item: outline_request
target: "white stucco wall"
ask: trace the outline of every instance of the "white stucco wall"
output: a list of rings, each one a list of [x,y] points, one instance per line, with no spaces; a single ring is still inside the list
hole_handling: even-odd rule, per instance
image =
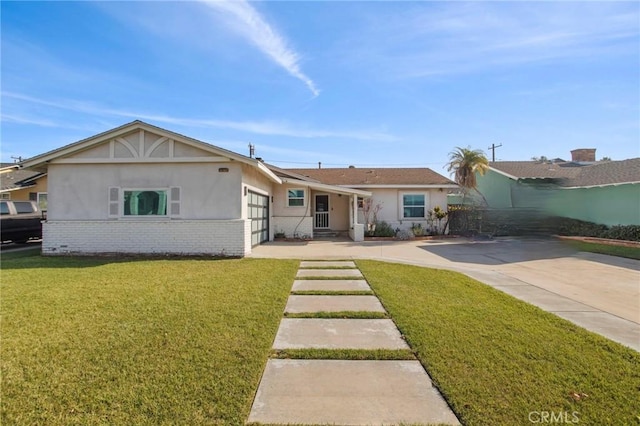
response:
[[[55,221],[49,220],[43,224],[43,237],[42,254],[47,255],[82,255],[120,253],[140,253],[177,254],[181,255],[196,254],[231,256],[243,256],[251,252],[250,220],[164,220],[152,219],[146,220],[88,221],[84,220]]]
[[[134,189],[159,189],[173,187],[181,187],[181,211],[180,218],[192,220],[199,219],[242,219],[243,194],[241,165],[234,163],[157,163],[155,164],[50,164],[49,169],[49,195],[48,218],[53,221],[60,220],[109,220],[109,187],[116,187]],[[220,168],[226,168],[229,172],[219,172]]]
[[[419,223],[426,227],[427,223],[426,216],[423,220],[415,218],[405,219],[402,216],[402,194],[424,194],[426,203],[425,216],[427,211],[439,206],[442,210],[447,211],[447,192],[432,188],[360,188],[372,192],[373,205],[381,203],[382,207],[377,216],[379,221],[385,221],[390,224],[393,228],[408,229],[415,223]],[[365,223],[364,217],[362,209],[358,210],[358,222]]]

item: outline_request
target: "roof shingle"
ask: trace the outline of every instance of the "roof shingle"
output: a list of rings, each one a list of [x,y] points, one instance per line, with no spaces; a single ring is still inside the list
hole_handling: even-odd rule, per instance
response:
[[[329,185],[341,185],[354,187],[367,185],[456,185],[454,182],[428,168],[324,168],[320,169],[316,168],[311,168],[307,169],[284,169],[287,171],[302,175]]]

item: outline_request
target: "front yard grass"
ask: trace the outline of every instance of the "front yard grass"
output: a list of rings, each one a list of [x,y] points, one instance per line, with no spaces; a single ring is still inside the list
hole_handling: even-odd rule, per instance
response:
[[[640,260],[640,248],[596,243],[583,241],[571,241],[567,240],[565,242],[578,251],[590,252],[614,256]]]
[[[70,258],[45,258],[15,254],[2,258],[1,303],[1,424],[243,424],[246,419],[284,309],[299,262],[255,259],[233,260],[121,260]]]
[[[357,264],[420,360],[464,425],[527,424],[541,421],[544,412],[548,420],[553,412],[554,418],[584,424],[638,424],[640,413],[638,398],[640,387],[640,353],[578,327],[571,323],[458,273],[417,267],[361,260]]]

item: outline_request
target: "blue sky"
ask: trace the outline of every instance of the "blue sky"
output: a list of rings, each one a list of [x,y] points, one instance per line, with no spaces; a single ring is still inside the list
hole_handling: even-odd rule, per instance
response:
[[[339,1],[187,2],[37,2],[1,1],[2,162],[11,162],[11,156],[31,157],[137,119],[244,154],[249,143],[256,145],[256,155],[282,167],[342,167],[347,165],[429,167],[444,175],[449,152],[457,146],[486,150],[493,143],[503,145],[495,152],[498,160],[527,160],[534,156],[569,159],[573,148],[597,148],[597,158],[625,159],[640,156],[640,4],[636,2],[346,2]]]

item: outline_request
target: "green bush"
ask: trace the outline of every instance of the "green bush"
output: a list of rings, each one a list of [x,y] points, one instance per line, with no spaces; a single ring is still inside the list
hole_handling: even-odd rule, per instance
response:
[[[393,237],[396,235],[396,231],[385,221],[379,221],[381,222],[376,222],[376,227],[374,232],[374,236],[379,237]]]
[[[552,228],[554,228],[559,235],[592,237],[633,241],[640,241],[640,226],[636,225],[616,225],[609,228],[605,225],[588,222],[575,219],[557,217],[551,219]]]
[[[620,225],[612,226],[612,227],[606,231],[606,238],[622,240],[635,241],[640,241],[640,226],[636,225],[628,225],[624,226]]]

